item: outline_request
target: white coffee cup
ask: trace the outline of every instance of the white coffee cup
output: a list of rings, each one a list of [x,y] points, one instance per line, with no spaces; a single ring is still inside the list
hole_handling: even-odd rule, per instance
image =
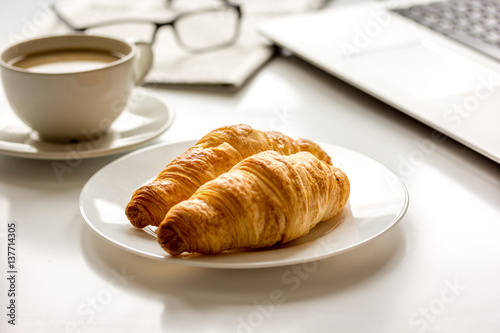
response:
[[[39,137],[46,140],[64,141],[90,139],[107,131],[124,109],[133,88],[141,83],[151,69],[153,58],[153,53],[150,45],[142,42],[128,42],[113,38],[78,34],[44,37],[25,41],[9,47],[0,54],[1,77],[6,96],[15,114],[26,124],[38,133]]]

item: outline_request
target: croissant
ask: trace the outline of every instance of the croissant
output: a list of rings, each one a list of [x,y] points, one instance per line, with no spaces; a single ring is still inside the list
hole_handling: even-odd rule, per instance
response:
[[[257,153],[268,150],[274,150],[282,154],[289,155],[301,151],[308,151],[327,163],[331,164],[330,157],[314,142],[304,139],[295,140],[278,132],[272,131],[258,131],[247,125],[233,125],[214,130],[206,135],[195,145],[175,159],[150,183],[136,190],[126,208],[126,214],[131,224],[138,228],[142,228],[148,225],[158,226],[170,208],[181,201],[188,199],[201,185],[228,171],[235,165],[242,160]]]
[[[252,156],[242,161],[228,172],[201,186],[190,198],[175,205],[167,214],[157,230],[158,241],[164,250],[175,257],[184,252],[190,252],[204,254],[216,254],[226,250],[249,248],[261,248],[291,241],[308,233],[317,223],[331,218],[341,211],[348,201],[350,190],[349,179],[343,171],[321,161],[307,151],[287,156],[271,151],[267,151]]]

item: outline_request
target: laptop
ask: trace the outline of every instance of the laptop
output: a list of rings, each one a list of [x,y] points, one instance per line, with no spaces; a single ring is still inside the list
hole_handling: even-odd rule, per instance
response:
[[[496,38],[493,34],[495,29],[500,30],[500,18],[500,1],[490,0],[452,0],[439,2],[415,1],[368,2],[354,5],[334,6],[317,12],[276,19],[266,22],[260,26],[260,32],[279,46],[289,50],[309,62],[452,138],[500,164],[500,32]],[[492,32],[484,32],[483,41],[478,41],[470,31],[480,31],[481,27],[476,27],[476,23],[467,21],[469,15],[482,25],[491,26]],[[458,24],[443,23],[442,17],[450,18],[457,15]],[[478,4],[491,6],[476,11]]]

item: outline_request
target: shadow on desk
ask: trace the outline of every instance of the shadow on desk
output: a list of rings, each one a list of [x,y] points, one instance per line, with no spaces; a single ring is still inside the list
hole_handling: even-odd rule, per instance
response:
[[[158,302],[165,303],[161,320],[163,326],[173,330],[185,328],[188,324],[196,330],[214,325],[214,320],[209,313],[224,313],[224,308],[231,308],[226,318],[220,318],[239,326],[238,321],[245,320],[250,316],[280,307],[299,306],[304,302],[314,302],[326,297],[343,297],[348,289],[363,289],[362,284],[384,283],[384,276],[396,270],[406,253],[406,241],[399,225],[380,237],[369,242],[359,248],[321,261],[282,267],[255,269],[220,269],[202,268],[166,263],[145,258],[132,254],[108,244],[89,230],[83,230],[81,244],[85,259],[94,270],[105,279],[109,279],[112,271],[119,272],[124,271],[133,278],[125,291]],[[241,314],[235,319],[235,311]]]

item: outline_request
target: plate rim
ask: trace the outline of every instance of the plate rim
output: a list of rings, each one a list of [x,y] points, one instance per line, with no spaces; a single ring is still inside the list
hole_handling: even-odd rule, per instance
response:
[[[222,269],[251,269],[289,266],[312,261],[317,261],[345,253],[358,248],[386,233],[397,225],[403,218],[408,210],[410,198],[408,189],[400,177],[383,164],[372,158],[353,150],[337,145],[320,141],[314,141],[322,147],[325,145],[344,150],[370,160],[378,164],[386,170],[397,179],[402,191],[404,197],[400,210],[384,228],[367,238],[354,244],[346,246],[331,253],[325,253],[313,258],[300,258],[290,261],[277,261],[249,263],[220,262],[192,260],[189,258],[176,257],[170,256],[166,253],[162,256],[145,252],[123,243],[114,239],[97,228],[87,215],[82,204],[84,193],[95,177],[97,177],[101,172],[105,172],[107,167],[113,166],[136,155],[142,154],[147,151],[170,147],[178,145],[190,147],[195,144],[198,140],[183,140],[185,141],[165,142],[159,143],[136,150],[118,158],[105,165],[90,177],[81,190],[79,198],[79,210],[86,224],[93,232],[119,248],[133,254],[153,260],[169,263],[179,264],[196,267]],[[139,232],[145,232],[140,229],[134,228]]]

